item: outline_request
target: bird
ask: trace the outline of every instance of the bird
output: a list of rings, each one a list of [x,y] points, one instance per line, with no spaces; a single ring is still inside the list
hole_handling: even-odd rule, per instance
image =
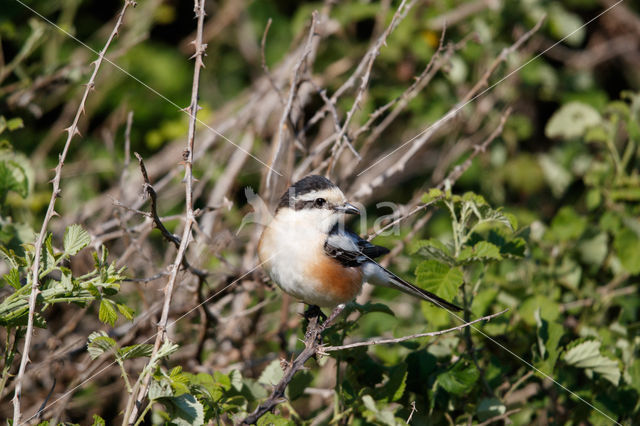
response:
[[[343,226],[346,215],[356,215],[360,213],[357,207],[348,202],[343,192],[331,180],[319,175],[309,175],[291,185],[282,196],[271,220],[264,228],[258,244],[258,256],[263,267],[271,279],[285,292],[309,305],[330,308],[342,306],[355,299],[360,292],[364,282],[379,286],[394,288],[445,309],[459,312],[462,308],[404,280],[379,264],[374,259],[389,253],[389,249],[373,244]]]

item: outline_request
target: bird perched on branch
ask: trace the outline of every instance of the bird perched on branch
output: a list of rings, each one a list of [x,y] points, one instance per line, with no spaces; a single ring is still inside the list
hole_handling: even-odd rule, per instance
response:
[[[258,248],[259,259],[270,276],[282,290],[308,304],[324,307],[334,307],[351,301],[360,293],[363,282],[397,289],[443,308],[457,311],[461,308],[400,278],[377,263],[374,259],[388,253],[389,249],[369,243],[344,227],[344,216],[351,214],[359,214],[358,208],[347,202],[345,195],[333,182],[319,175],[310,175],[293,184],[282,196],[273,218],[263,231]]]

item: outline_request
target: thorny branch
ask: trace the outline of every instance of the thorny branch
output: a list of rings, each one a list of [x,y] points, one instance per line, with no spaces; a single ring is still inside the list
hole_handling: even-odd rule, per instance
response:
[[[56,199],[61,195],[60,185],[62,168],[74,135],[79,134],[78,125],[80,118],[85,112],[85,104],[90,92],[94,89],[96,76],[106,53],[111,43],[116,36],[122,24],[125,12],[131,6],[135,7],[136,3],[131,0],[126,0],[107,41],[94,62],[94,70],[86,86],[81,100],[72,123],[66,130],[67,138],[55,170],[55,175],[52,181],[52,192],[47,211],[34,247],[34,258],[31,273],[31,293],[29,299],[29,309],[27,327],[20,365],[17,377],[13,403],[14,410],[13,417],[13,425],[19,425],[22,417],[20,401],[24,376],[27,364],[29,360],[29,354],[32,338],[37,297],[39,293],[39,273],[42,248],[47,232],[48,225],[52,217],[57,214],[55,210]]]
[[[169,278],[164,288],[164,301],[160,320],[157,326],[157,332],[153,350],[150,360],[154,359],[162,343],[166,338],[166,330],[173,291],[177,279],[177,275],[184,258],[186,250],[190,242],[191,232],[195,217],[193,209],[193,174],[192,169],[198,105],[198,98],[200,75],[201,70],[204,66],[203,59],[207,45],[203,43],[203,30],[205,14],[204,9],[205,0],[194,0],[194,10],[197,21],[196,37],[194,41],[195,54],[191,57],[195,59],[191,98],[189,109],[189,128],[186,148],[183,154],[183,162],[185,169],[185,222],[182,236],[175,259],[172,265]],[[130,396],[126,411],[123,417],[123,423],[133,424],[136,420],[142,401],[146,397],[152,374],[147,374],[144,378],[137,395],[133,391]],[[144,374],[140,374],[139,382]]]
[[[395,338],[390,338],[386,339],[380,338],[376,338],[361,342],[357,342],[339,346],[330,346],[322,347],[320,351],[321,354],[341,350],[349,349],[357,347],[385,344],[398,343],[418,338],[427,337],[432,337],[467,328],[469,326],[482,321],[488,321],[507,312],[510,309],[506,309],[497,313],[485,316],[462,324],[458,326],[443,330],[433,332],[421,333]]]
[[[344,305],[338,305],[324,323],[319,323],[320,312],[318,307],[317,312],[310,308],[313,314],[309,316],[309,320],[304,340],[305,348],[296,358],[293,362],[287,364],[283,377],[276,385],[272,393],[266,401],[261,404],[248,416],[243,420],[242,424],[255,424],[259,418],[276,407],[282,401],[286,388],[293,378],[297,371],[303,368],[307,360],[317,355],[325,355],[331,352],[358,347],[384,344],[397,343],[423,337],[432,337],[464,329],[478,322],[490,320],[505,313],[508,309],[467,322],[458,326],[443,330],[432,332],[415,334],[398,338],[383,339],[379,338],[338,346],[322,346],[322,334],[335,320],[344,309]]]

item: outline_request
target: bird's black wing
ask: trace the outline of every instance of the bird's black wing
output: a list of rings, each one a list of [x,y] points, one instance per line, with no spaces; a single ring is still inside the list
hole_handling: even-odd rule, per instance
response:
[[[356,234],[337,225],[336,225],[329,234],[324,245],[325,253],[347,267],[361,267],[368,282],[372,284],[395,288],[406,293],[430,302],[440,307],[456,311],[463,310],[459,306],[455,305],[428,291],[420,288],[402,279],[377,263],[374,259],[390,252],[387,248],[375,245],[363,239]]]
[[[338,260],[342,265],[350,267],[357,267],[368,261],[389,253],[389,249],[375,245],[363,239],[355,233],[341,227],[337,224],[330,233],[324,245],[326,254]]]

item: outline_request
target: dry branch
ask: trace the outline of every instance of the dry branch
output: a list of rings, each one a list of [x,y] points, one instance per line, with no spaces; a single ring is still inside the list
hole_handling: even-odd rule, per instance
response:
[[[52,192],[47,211],[35,244],[33,265],[31,272],[31,293],[29,299],[29,309],[27,327],[20,365],[17,377],[13,405],[14,409],[13,418],[13,424],[19,425],[22,417],[20,401],[24,376],[28,361],[33,331],[34,319],[37,297],[39,293],[39,273],[42,247],[47,233],[48,225],[53,216],[57,214],[55,210],[55,203],[61,192],[60,185],[62,168],[74,135],[79,134],[78,125],[80,118],[85,112],[85,105],[90,91],[94,89],[96,76],[109,46],[118,33],[123,21],[124,15],[129,6],[135,6],[135,2],[131,0],[125,0],[124,4],[108,39],[98,56],[97,60],[93,62],[94,69],[86,87],[72,123],[66,130],[67,138],[55,170],[55,175],[52,181]]]
[[[179,247],[170,271],[170,275],[164,288],[164,301],[160,320],[157,326],[157,332],[153,350],[150,360],[154,358],[166,336],[166,330],[173,291],[177,278],[178,271],[183,263],[186,250],[190,242],[192,227],[195,220],[192,197],[193,193],[193,176],[192,169],[194,154],[194,148],[198,106],[198,95],[201,70],[204,66],[203,59],[207,45],[203,43],[202,38],[205,14],[204,9],[204,0],[194,0],[194,10],[197,21],[196,37],[194,41],[195,54],[191,57],[195,59],[190,106],[188,110],[190,118],[187,145],[183,155],[183,162],[185,169],[185,222],[182,236]],[[123,417],[123,424],[132,424],[136,421],[142,400],[146,397],[152,374],[147,374],[144,378],[143,383],[138,393],[132,392],[126,411]]]
[[[398,343],[424,337],[432,337],[463,329],[481,321],[488,321],[507,312],[508,308],[497,313],[485,316],[448,329],[431,332],[414,334],[397,338],[376,338],[361,342],[357,342],[349,344],[337,346],[330,346],[322,347],[320,353],[326,353],[359,347],[384,344]]]
[[[382,173],[372,178],[367,178],[354,195],[357,200],[370,195],[373,191],[394,175],[404,170],[408,161],[412,159],[417,153],[433,136],[458,115],[465,106],[485,93],[494,86],[489,86],[489,79],[501,63],[505,62],[509,55],[515,51],[537,32],[546,17],[542,16],[535,26],[521,36],[510,46],[503,49],[500,54],[495,58],[481,77],[462,99],[439,119],[420,133],[385,155],[361,172],[359,176],[363,174],[409,144],[412,144],[404,155],[390,167],[384,168]],[[507,78],[510,74],[499,81]]]

